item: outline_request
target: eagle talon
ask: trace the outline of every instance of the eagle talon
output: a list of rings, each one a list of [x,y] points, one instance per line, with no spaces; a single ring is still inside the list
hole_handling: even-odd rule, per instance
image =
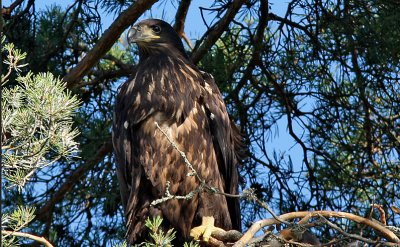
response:
[[[190,236],[192,236],[195,240],[199,240],[201,236],[203,241],[208,242],[210,238],[212,233],[215,231],[226,231],[222,229],[214,226],[215,219],[211,216],[205,216],[203,217],[202,218],[202,223],[200,226],[192,228],[190,232]]]

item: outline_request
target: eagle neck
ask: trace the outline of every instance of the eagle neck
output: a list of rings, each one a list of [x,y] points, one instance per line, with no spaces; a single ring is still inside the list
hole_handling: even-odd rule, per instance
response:
[[[140,58],[140,64],[148,64],[145,66],[151,66],[162,70],[167,73],[171,73],[173,71],[180,72],[187,71],[191,71],[191,76],[196,77],[202,73],[198,69],[187,56],[183,56],[180,54],[159,53],[161,54],[155,54],[143,57]]]
[[[138,46],[139,56],[140,60],[142,61],[147,59],[156,57],[156,59],[163,56],[167,56],[173,58],[177,57],[178,58],[183,58],[190,62],[189,60],[190,60],[185,51],[183,47],[179,46],[172,46],[161,43],[156,43],[151,45],[143,46]]]

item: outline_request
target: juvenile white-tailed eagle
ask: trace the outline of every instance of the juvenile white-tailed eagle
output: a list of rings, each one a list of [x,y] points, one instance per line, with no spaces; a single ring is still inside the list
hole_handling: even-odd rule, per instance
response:
[[[143,240],[146,218],[159,215],[164,219],[165,227],[173,227],[183,239],[188,239],[190,229],[200,224],[203,216],[214,216],[215,225],[224,229],[240,229],[241,221],[238,198],[228,198],[223,195],[204,192],[197,194],[190,200],[170,200],[155,206],[150,205],[153,201],[164,196],[169,181],[171,195],[185,195],[199,187],[199,180],[193,176],[187,176],[191,171],[185,164],[181,156],[164,134],[157,128],[156,123],[167,133],[180,150],[184,152],[198,174],[210,186],[215,187],[218,191],[233,194],[238,194],[238,173],[237,168],[241,146],[239,144],[241,137],[235,126],[230,120],[220,92],[216,85],[212,76],[199,70],[190,60],[185,51],[181,40],[173,28],[166,22],[156,19],[150,19],[139,22],[130,29],[128,35],[129,42],[138,44],[139,62],[132,74],[131,78],[121,86],[116,102],[113,126],[113,142],[117,163],[117,171],[128,230],[127,237],[130,244]]]

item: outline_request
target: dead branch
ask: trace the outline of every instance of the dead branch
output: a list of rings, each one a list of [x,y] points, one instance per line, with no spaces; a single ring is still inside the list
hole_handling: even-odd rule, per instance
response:
[[[326,211],[303,211],[299,212],[295,212],[284,214],[279,216],[280,219],[285,220],[291,220],[297,218],[302,218],[307,216],[311,218],[315,218],[321,216],[329,218],[345,218],[358,223],[366,225],[370,227],[380,235],[381,235],[389,241],[393,243],[399,243],[400,239],[391,231],[380,224],[368,219],[349,213],[344,212]],[[269,218],[255,222],[243,236],[243,237],[232,246],[237,247],[245,246],[253,237],[256,233],[264,227],[280,223],[279,221],[273,218]]]
[[[385,212],[382,205],[376,204],[371,204],[372,209],[373,208],[375,208],[379,211],[380,215],[380,218],[381,222],[383,225],[387,225],[386,216]]]
[[[371,243],[372,244],[377,242],[360,236],[356,234],[351,234],[346,232],[338,226],[335,224],[331,222],[324,217],[321,216],[321,219],[323,219],[324,223],[331,227],[332,228],[336,230],[345,236],[349,237],[350,238],[359,240],[363,241],[367,243]]]

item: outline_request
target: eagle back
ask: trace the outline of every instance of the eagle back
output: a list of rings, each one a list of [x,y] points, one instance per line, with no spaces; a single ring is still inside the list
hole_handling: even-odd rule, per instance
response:
[[[193,107],[194,101],[200,97],[202,93],[202,87],[198,83],[204,81],[201,73],[180,58],[173,58],[166,56],[160,56],[156,58],[150,57],[139,64],[132,80],[127,82],[125,86],[126,93],[123,94],[126,99],[122,99],[126,108],[122,111],[127,113],[129,124],[135,125],[139,123],[155,112],[162,112],[168,119],[166,120],[182,121],[187,115]]]

